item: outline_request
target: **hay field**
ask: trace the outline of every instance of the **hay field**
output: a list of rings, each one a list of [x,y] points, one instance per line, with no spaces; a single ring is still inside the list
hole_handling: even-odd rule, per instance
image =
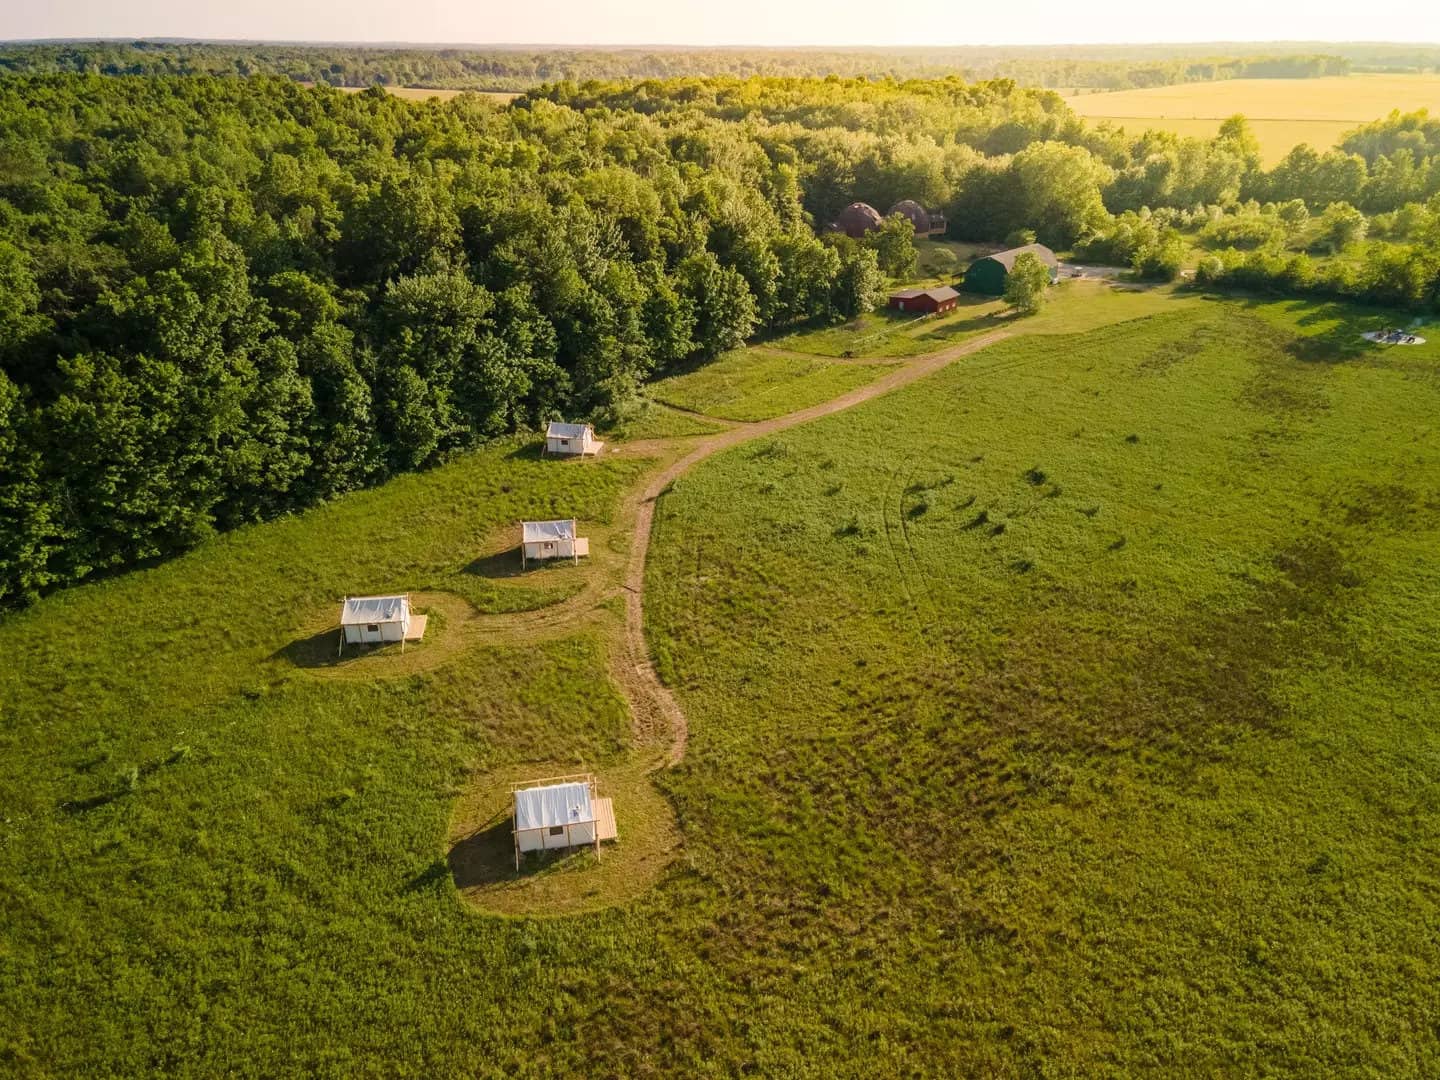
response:
[[[447,101],[461,94],[470,93],[497,104],[507,104],[519,95],[513,92],[485,91],[469,91],[457,89],[450,89],[386,86],[386,91],[392,95],[406,100],[417,101],[436,99]],[[368,88],[360,87],[341,87],[344,93],[359,93]]]
[[[1440,75],[1364,75],[1300,80],[1254,79],[1190,84],[1120,92],[1081,94],[1065,99],[1078,115],[1095,120],[1110,120],[1136,132],[1146,127],[1162,127],[1187,136],[1212,137],[1223,119],[1238,112],[1249,118],[1261,143],[1267,166],[1279,160],[1295,145],[1301,142],[1327,149],[1352,127],[1387,115],[1393,108],[1409,111],[1423,107],[1440,113]]]

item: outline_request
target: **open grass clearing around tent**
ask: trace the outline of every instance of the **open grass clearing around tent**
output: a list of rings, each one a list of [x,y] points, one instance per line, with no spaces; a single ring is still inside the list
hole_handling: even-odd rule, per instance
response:
[[[635,740],[631,717],[609,674],[624,615],[618,604],[631,490],[653,460],[540,461],[535,440],[513,440],[288,519],[229,533],[160,566],[70,589],[1,621],[0,877],[5,883],[0,951],[0,1052],[17,1075],[253,1074],[453,1071],[473,1065],[476,1044],[488,1043],[487,1060],[519,1065],[524,1056],[498,1038],[497,1009],[540,1031],[554,990],[537,968],[529,1014],[497,991],[477,1013],[470,970],[505,971],[511,991],[526,984],[521,939],[458,904],[446,853],[457,800],[476,797],[475,777],[509,766],[526,772],[560,759],[628,780],[614,807],[631,859],[654,837],[657,861],[641,865],[653,882],[676,830],[668,802],[638,777],[660,750]],[[344,594],[407,592],[431,620],[424,642],[351,655],[329,669]],[[518,519],[575,515],[593,538],[591,560],[520,575],[512,540]],[[608,862],[592,882],[580,866],[567,875],[588,909],[634,900],[638,879],[610,872]],[[402,1044],[428,1048],[409,1064]],[[510,897],[505,910],[523,912],[525,897]]]
[[[598,795],[612,799],[622,815],[616,840],[602,843],[598,857],[592,848],[525,854],[519,875],[514,870],[511,785],[566,772],[574,763],[529,763],[480,774],[473,778],[456,804],[445,855],[462,902],[484,912],[541,917],[573,915],[638,898],[654,886],[672,860],[681,839],[673,810],[656,788],[652,775],[664,760],[633,757],[597,771]]]
[[[731,352],[690,372],[665,378],[649,385],[647,391],[656,401],[690,411],[736,421],[754,421],[767,419],[824,402],[872,381],[888,370],[886,365],[841,363],[816,357],[790,355],[758,346]]]
[[[666,406],[647,399],[641,399],[634,409],[614,427],[606,432],[606,437],[631,442],[635,441],[678,438],[691,438],[714,433],[723,429],[724,425],[707,418]]]
[[[1440,347],[1382,350],[1358,339],[1387,314],[1325,305],[1202,300],[1081,335],[1013,337],[890,396],[704,462],[660,502],[650,557],[647,615],[653,649],[690,718],[690,751],[671,785],[686,831],[687,861],[726,898],[725,915],[703,946],[712,978],[745,986],[747,1031],[787,1034],[766,1044],[770,1071],[804,1071],[806,1061],[864,1061],[854,1072],[962,1075],[1431,1075],[1440,1069],[1440,965],[1432,944],[1440,918],[1440,727],[1433,644],[1440,639],[1440,471]]]

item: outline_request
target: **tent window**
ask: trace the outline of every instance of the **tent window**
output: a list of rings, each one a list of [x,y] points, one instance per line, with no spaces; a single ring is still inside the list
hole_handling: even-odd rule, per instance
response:
[[[367,624],[366,631],[370,633],[378,633],[380,629],[379,624]]]
[[[551,826],[549,829],[549,835],[554,836],[564,835],[564,826]]]

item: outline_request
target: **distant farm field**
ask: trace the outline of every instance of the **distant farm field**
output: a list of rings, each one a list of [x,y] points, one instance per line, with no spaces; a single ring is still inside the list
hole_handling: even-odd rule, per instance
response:
[[[470,93],[498,104],[506,104],[519,95],[513,92],[487,91],[470,91],[455,89],[385,86],[385,90],[392,95],[407,100],[416,101],[436,99],[447,101],[461,94]],[[342,87],[344,93],[361,93],[366,87]]]
[[[1221,121],[1237,112],[1246,115],[1260,140],[1268,167],[1301,141],[1322,149],[1333,145],[1345,132],[1362,123],[1381,118],[1393,110],[1411,111],[1422,107],[1440,113],[1440,75],[1354,75],[1341,77],[1287,80],[1254,79],[1185,84],[1141,90],[1079,94],[1066,99],[1068,105],[1083,118],[1116,122],[1135,134],[1147,127],[1165,128],[1187,136],[1213,137]]]

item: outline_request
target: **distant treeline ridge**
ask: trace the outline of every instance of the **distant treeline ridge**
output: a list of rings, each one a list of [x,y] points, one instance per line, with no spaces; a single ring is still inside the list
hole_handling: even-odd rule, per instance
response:
[[[550,81],[728,75],[930,78],[958,75],[968,79],[1012,78],[1026,86],[1126,89],[1240,78],[1307,78],[1348,73],[1354,62],[1342,54],[1282,51],[1233,56],[1178,55],[1175,48],[1137,47],[1114,56],[1108,46],[1085,52],[1070,48],[1040,50],[975,48],[827,49],[475,49],[152,42],[20,43],[0,49],[0,72],[31,74],[180,75],[282,75],[295,80],[349,87],[376,85],[488,90],[524,90]],[[1396,57],[1395,68],[1440,65],[1440,47]]]

